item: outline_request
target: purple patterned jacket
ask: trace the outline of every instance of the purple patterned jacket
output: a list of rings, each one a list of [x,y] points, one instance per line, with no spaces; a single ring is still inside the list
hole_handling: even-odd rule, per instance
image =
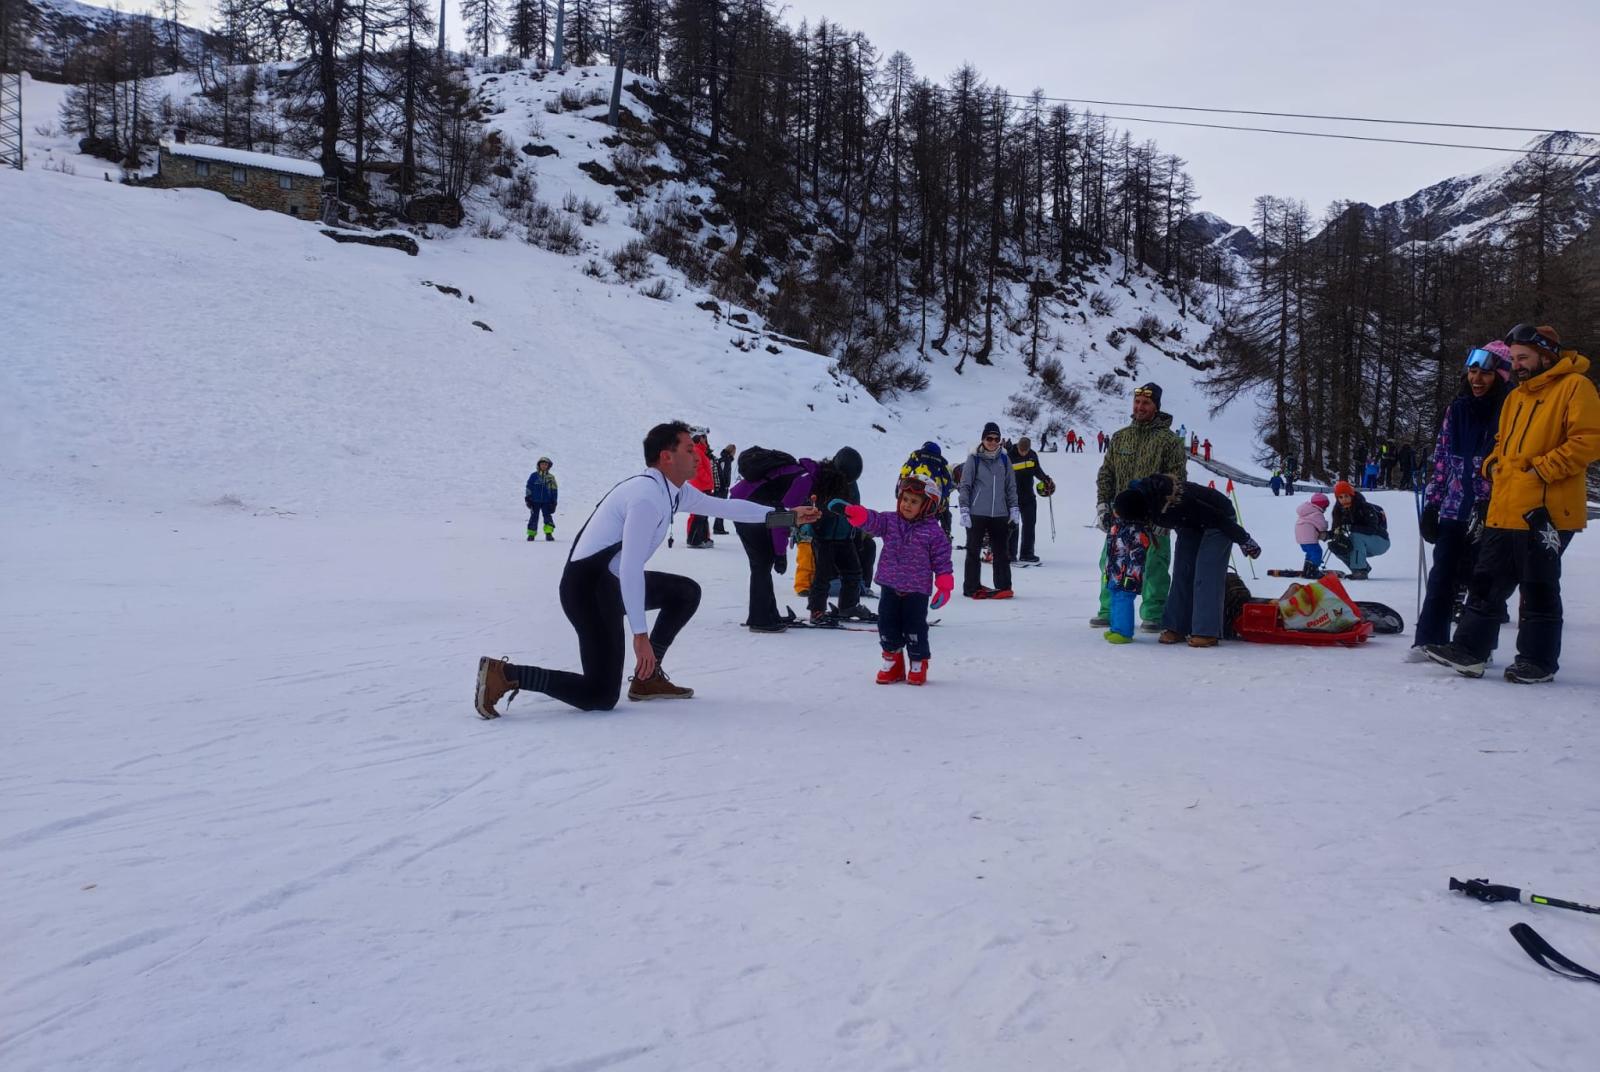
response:
[[[880,512],[867,510],[868,518],[859,529],[883,540],[883,545],[877,561],[876,581],[901,593],[933,594],[933,577],[953,572],[951,543],[936,520],[931,517],[908,523],[896,512]]]
[[[1435,450],[1433,472],[1424,494],[1425,505],[1439,507],[1439,517],[1444,520],[1464,520],[1477,502],[1487,504],[1490,496],[1490,482],[1482,473],[1483,460],[1493,448],[1498,420],[1490,419],[1479,429],[1473,430],[1469,406],[1473,400],[1463,397],[1452,402],[1443,421]],[[1461,442],[1464,433],[1476,442]]]

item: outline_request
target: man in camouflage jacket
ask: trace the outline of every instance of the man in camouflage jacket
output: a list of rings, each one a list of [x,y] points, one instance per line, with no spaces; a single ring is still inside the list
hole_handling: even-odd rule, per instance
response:
[[[1097,523],[1103,532],[1110,528],[1112,500],[1135,480],[1158,474],[1169,475],[1178,485],[1187,480],[1187,460],[1183,441],[1171,428],[1172,416],[1161,411],[1162,388],[1153,382],[1134,389],[1132,422],[1112,435],[1097,476]],[[1170,585],[1171,534],[1165,529],[1155,529],[1147,554],[1140,605],[1141,629],[1159,632]],[[1110,594],[1106,584],[1105,555],[1102,550],[1098,614],[1090,620],[1091,627],[1104,628],[1109,624]]]

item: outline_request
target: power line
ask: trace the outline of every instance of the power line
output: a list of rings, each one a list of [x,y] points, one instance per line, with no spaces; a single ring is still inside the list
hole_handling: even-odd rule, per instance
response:
[[[1060,97],[1042,97],[1053,102],[1089,104],[1108,107],[1130,107],[1160,110],[1172,110],[1285,118],[1295,118],[1332,121],[1433,127],[1544,134],[1563,132],[1588,136],[1600,136],[1600,132],[1579,130],[1563,131],[1540,127],[1507,126],[1433,121],[1418,121],[1369,117],[1285,112],[1113,101]],[[1028,95],[1006,94],[1021,99],[1032,99]]]
[[[1581,153],[1551,150],[1441,142],[1415,139],[1385,138],[1367,135],[1355,135],[1238,125],[1204,123],[1200,122],[1102,114],[1103,118],[1129,122],[1139,122],[1223,130],[1271,133],[1275,134],[1367,142],[1494,151],[1570,158],[1586,160],[1594,159],[1596,154]]]
[[[1406,139],[1241,125],[1219,124],[1102,114],[1104,118],[1127,122],[1139,122],[1190,127],[1389,144],[1399,144],[1513,153],[1590,160],[1595,158],[1595,154],[1515,147],[1442,142],[1416,139]],[[1542,133],[1559,133],[1544,128],[1497,127],[1466,124],[1437,124],[1405,121],[1305,115],[1297,117],[1428,126],[1457,126],[1469,129],[1501,130]],[[806,81],[801,76],[753,69],[720,67],[707,64],[693,64],[691,70],[732,75],[743,75],[793,82]],[[1096,103],[1076,98],[1042,96],[1036,99],[1062,103]],[[1001,91],[1000,95],[1009,99],[1034,100],[1034,96]],[[1294,116],[1294,113],[1255,112],[1237,110],[1241,114]],[[1169,106],[1126,104],[1122,106],[1180,109],[1184,106]],[[1230,112],[1235,110],[1197,108],[1192,110]],[[1574,134],[1587,134],[1596,132],[1569,131]]]

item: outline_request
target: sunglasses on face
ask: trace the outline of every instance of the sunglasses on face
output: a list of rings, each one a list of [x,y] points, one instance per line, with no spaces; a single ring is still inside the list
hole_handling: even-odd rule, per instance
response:
[[[1559,345],[1548,337],[1544,335],[1533,325],[1523,323],[1515,326],[1508,332],[1503,341],[1508,344],[1533,346],[1559,356]]]
[[[1469,351],[1465,364],[1466,369],[1477,369],[1491,372],[1496,371],[1502,366],[1502,360],[1499,355],[1489,350],[1481,348],[1475,348]]]

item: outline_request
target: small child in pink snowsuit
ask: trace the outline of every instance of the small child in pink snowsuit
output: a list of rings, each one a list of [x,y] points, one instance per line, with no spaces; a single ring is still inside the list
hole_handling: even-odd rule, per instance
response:
[[[1297,508],[1297,518],[1294,531],[1295,540],[1306,554],[1302,572],[1308,578],[1320,577],[1323,558],[1323,552],[1320,541],[1330,528],[1324,512],[1331,502],[1323,492],[1316,492]]]

